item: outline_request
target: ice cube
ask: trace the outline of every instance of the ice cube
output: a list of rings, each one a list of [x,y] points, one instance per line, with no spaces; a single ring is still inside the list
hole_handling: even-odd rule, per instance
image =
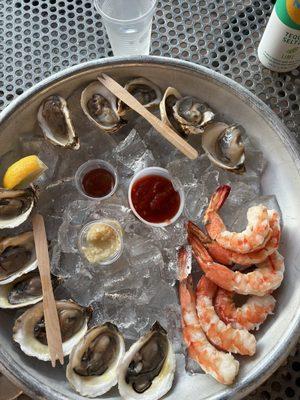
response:
[[[39,186],[45,187],[51,183],[55,174],[59,159],[58,155],[54,147],[44,142],[41,147],[40,150],[37,155],[38,155],[39,159],[48,167],[46,171],[35,181],[35,185],[36,184]]]
[[[19,136],[19,141],[20,147],[22,154],[22,156],[26,156],[30,155],[35,154],[37,155],[40,150],[42,149],[43,145],[48,145],[45,139],[42,135],[42,134],[38,135],[35,133],[26,133]]]
[[[161,265],[161,278],[166,282],[171,285],[174,285],[176,281],[178,278],[178,273],[177,252],[177,248],[175,247],[173,248],[167,247],[163,249],[162,250],[163,263]]]
[[[160,165],[162,167],[166,168],[168,163],[184,157],[171,143],[164,138],[152,127],[149,128],[149,123],[143,133],[141,133],[141,129],[139,125],[135,125],[136,129],[140,134],[145,142],[148,149],[150,149],[156,161],[156,165]]]
[[[53,274],[57,276],[66,278],[71,277],[75,275],[77,276],[80,271],[84,268],[82,264],[81,260],[78,254],[65,253],[61,252],[59,245],[56,245],[52,252],[51,261],[51,270]]]
[[[80,195],[76,189],[74,179],[71,177],[66,179],[57,181],[50,184],[39,193],[38,208],[41,213],[49,214],[56,217],[62,217],[63,212],[69,205],[73,201],[77,198],[80,198]]]
[[[261,175],[263,172],[265,168],[267,163],[262,151],[259,150],[255,145],[252,138],[250,141],[249,137],[243,137],[243,141],[245,146],[245,162],[246,170],[250,169],[254,171],[257,175]]]
[[[160,281],[156,283],[156,294],[151,303],[151,306],[161,308],[162,304],[164,306],[176,304],[178,303],[178,299],[177,290],[175,287],[170,285],[163,281]]]
[[[134,128],[120,144],[113,150],[113,154],[118,161],[133,171],[135,168],[135,166],[143,156],[147,148],[145,142],[141,138],[138,133]]]
[[[176,177],[181,183],[184,187],[188,187],[196,183],[196,177],[194,173],[194,165],[197,161],[198,160],[193,161],[186,158],[182,158],[184,159],[177,159],[173,161],[170,162],[167,166],[167,168],[170,173],[174,178]]]
[[[194,221],[194,222],[199,223],[202,221],[204,211],[206,209],[211,196],[218,186],[220,181],[219,177],[220,175],[219,171],[211,167],[206,168],[201,175],[202,179],[200,181],[198,180],[186,190],[186,197],[184,213],[187,218]]]
[[[181,324],[181,311],[179,303],[175,303],[165,306],[163,310],[165,323],[164,323],[170,339],[173,345],[174,351],[177,353],[184,353],[185,349],[185,344],[183,340]]]
[[[78,150],[68,149],[57,147],[56,151],[59,157],[58,166],[55,175],[54,180],[64,179],[71,176],[74,176],[79,166],[88,161],[94,159],[105,159],[105,154],[112,154],[116,144],[110,135],[101,132],[92,128],[88,131],[81,131],[85,133],[80,137],[81,145]],[[106,161],[113,161],[112,157]]]
[[[185,203],[184,214],[186,218],[195,222],[199,224],[202,220],[204,211],[207,207],[209,200],[205,186],[203,183],[196,183],[189,188],[186,192],[186,199]]]
[[[124,302],[124,299],[114,295],[105,295],[100,303],[93,304],[94,310],[91,324],[94,325],[104,323],[108,321],[116,325],[126,339],[133,340],[137,340],[142,334],[145,329],[148,325],[148,317],[134,303],[128,302]]]
[[[94,278],[93,274],[89,271],[83,266],[78,268],[76,273],[72,275],[65,278],[61,286],[70,293],[73,300],[79,304],[86,307],[90,306],[93,301],[100,301],[104,295],[104,290],[96,284]]]

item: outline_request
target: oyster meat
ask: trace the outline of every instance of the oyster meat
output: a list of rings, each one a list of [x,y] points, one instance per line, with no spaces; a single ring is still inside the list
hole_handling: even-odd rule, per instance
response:
[[[38,112],[38,121],[46,139],[50,141],[52,144],[66,148],[71,148],[76,150],[80,148],[79,140],[75,132],[68,109],[66,100],[58,95],[52,95],[43,101]]]
[[[199,134],[203,133],[207,124],[214,119],[215,115],[211,109],[205,103],[201,103],[199,99],[189,96],[182,97],[180,93],[175,88],[169,87],[165,92],[162,100],[160,104],[160,112],[162,121],[182,135]]]
[[[108,133],[112,133],[118,130],[125,122],[118,113],[117,106],[117,98],[107,89],[98,81],[93,82],[84,89],[81,95],[81,106],[83,111],[90,121],[91,121],[99,128],[104,131]]]
[[[32,230],[18,235],[0,239],[0,285],[4,285],[13,281],[22,275],[37,268],[37,264],[34,241]]]
[[[47,341],[45,326],[43,306],[42,301],[32,307],[20,316],[15,322],[13,330],[13,338],[20,346],[22,351],[26,354],[37,358],[43,361],[50,361],[50,356]],[[63,348],[63,353],[65,356],[70,354],[73,348],[81,339],[87,331],[88,317],[86,309],[71,301],[57,301],[56,303],[62,336]]]
[[[113,387],[117,382],[117,371],[125,353],[125,346],[123,337],[114,324],[106,323],[101,326],[96,326],[89,330],[86,334],[74,348],[71,353],[66,375],[68,380],[74,389],[83,396],[92,397],[97,397],[105,393]]]
[[[119,369],[118,378],[118,385],[121,397],[126,400],[157,400],[166,394],[171,388],[174,377],[176,363],[175,356],[171,343],[168,338],[166,331],[156,322],[148,333],[142,337],[134,344],[131,347],[125,355]]]
[[[14,281],[5,285],[0,285],[0,308],[10,309],[19,308],[38,303],[43,297],[42,293],[42,289],[40,277],[38,272],[32,272],[18,278]]]
[[[143,105],[147,108],[151,108],[155,107],[159,105],[162,99],[162,93],[160,88],[150,80],[143,78],[136,78],[131,80],[125,84],[125,89],[130,93]],[[120,100],[118,100],[118,114],[121,116],[125,115],[130,108]]]
[[[202,136],[202,147],[211,161],[219,167],[236,173],[243,173],[245,170],[245,150],[241,135],[242,127],[235,125],[229,125],[219,122],[210,125],[206,130]]]
[[[0,229],[17,227],[27,220],[36,202],[36,192],[34,189],[30,188],[23,190],[7,190],[0,187]]]

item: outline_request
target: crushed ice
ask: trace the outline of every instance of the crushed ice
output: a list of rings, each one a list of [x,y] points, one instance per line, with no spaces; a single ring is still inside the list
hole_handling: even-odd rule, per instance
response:
[[[149,328],[157,319],[167,329],[174,345],[175,351],[183,357],[185,347],[182,340],[180,322],[181,317],[176,285],[177,273],[177,258],[176,249],[186,242],[185,223],[188,218],[200,224],[206,206],[213,191],[221,184],[231,184],[232,191],[224,207],[223,217],[228,225],[240,230],[244,223],[245,208],[260,201],[273,208],[278,206],[274,197],[270,196],[259,197],[261,193],[260,182],[265,163],[262,153],[253,146],[249,139],[245,137],[246,151],[246,173],[241,176],[220,169],[211,164],[204,154],[200,154],[197,160],[191,161],[184,157],[141,118],[137,118],[130,131],[117,135],[104,135],[92,128],[84,129],[85,135],[81,138],[81,148],[77,151],[55,148],[43,140],[41,136],[21,137],[20,144],[24,155],[35,153],[50,167],[38,183],[42,187],[38,207],[45,218],[48,237],[51,241],[52,273],[63,278],[63,282],[56,292],[57,297],[71,297],[80,304],[85,306],[92,305],[94,310],[91,325],[108,321],[114,322],[129,340],[135,340]],[[145,225],[135,218],[128,205],[127,192],[129,183],[134,174],[143,168],[154,165],[167,168],[173,176],[178,178],[184,186],[186,198],[185,210],[182,216],[174,225],[164,228],[155,228]],[[81,255],[77,247],[78,234],[83,224],[103,216],[116,218],[123,227],[125,245],[123,254],[117,262],[109,266],[91,266]],[[76,189],[73,177],[77,168],[85,161],[98,158],[108,160],[118,171],[120,182],[118,190],[111,198],[101,202],[88,201],[80,195]],[[187,359],[186,369],[192,373],[202,371],[192,360]],[[193,137],[193,144],[201,149],[200,141]]]

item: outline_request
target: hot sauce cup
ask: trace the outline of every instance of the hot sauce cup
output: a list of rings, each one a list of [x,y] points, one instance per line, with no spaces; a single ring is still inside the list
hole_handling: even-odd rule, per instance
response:
[[[178,219],[182,213],[184,206],[185,201],[185,197],[183,187],[180,181],[176,178],[172,177],[168,170],[158,167],[149,167],[142,170],[135,175],[134,176],[130,183],[128,194],[128,199],[130,207],[132,211],[139,220],[148,225],[158,227],[164,227],[174,223]],[[169,217],[162,221],[156,222],[150,221],[141,216],[134,204],[134,192],[139,182],[141,183],[147,177],[151,177],[156,176],[164,178],[170,182],[175,190],[179,196],[179,202],[177,210],[172,217]],[[142,198],[143,203],[146,199]]]
[[[83,196],[91,200],[103,200],[108,198],[112,196],[115,192],[117,188],[118,184],[118,176],[116,171],[114,167],[109,163],[105,161],[95,159],[97,160],[90,160],[81,165],[78,169],[75,174],[75,183],[78,190]],[[107,172],[111,178],[111,186],[105,193],[101,193],[101,189],[97,193],[97,187],[94,188],[96,192],[92,194],[87,191],[84,185],[84,179],[95,170],[101,170]],[[100,178],[98,184],[96,179],[92,182],[93,186],[102,185],[101,178]]]

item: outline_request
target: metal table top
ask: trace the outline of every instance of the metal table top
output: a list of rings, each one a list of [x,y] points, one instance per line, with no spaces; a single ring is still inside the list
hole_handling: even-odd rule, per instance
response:
[[[159,0],[153,24],[152,41],[152,54],[179,58],[201,64],[217,71],[233,79],[253,92],[273,109],[300,142],[300,68],[287,73],[274,73],[263,67],[258,60],[256,49],[275,1],[268,0]],[[92,0],[5,0],[0,3],[0,109],[2,109],[25,90],[46,77],[69,66],[97,58],[113,56],[100,16],[94,10]],[[249,397],[249,399],[275,400],[300,398],[300,351],[290,357],[287,364],[279,369],[268,381]]]

